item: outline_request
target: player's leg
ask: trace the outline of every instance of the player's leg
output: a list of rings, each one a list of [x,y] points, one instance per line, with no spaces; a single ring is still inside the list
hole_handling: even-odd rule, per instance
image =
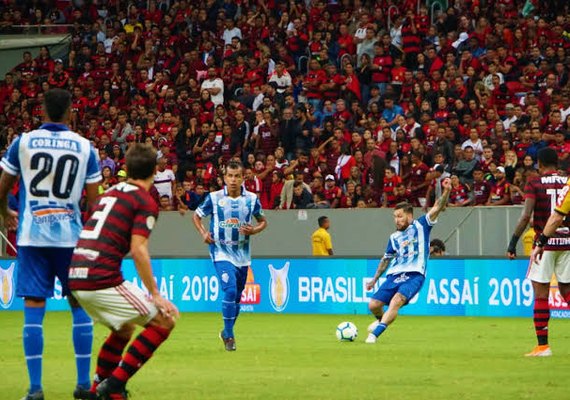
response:
[[[18,267],[16,271],[16,296],[24,298],[23,344],[29,379],[29,391],[26,399],[43,399],[42,388],[42,365],[44,341],[43,334],[43,322],[45,314],[45,299],[53,296],[54,282],[55,275],[50,271],[48,261],[44,256],[42,248],[37,248],[21,246],[18,252]]]
[[[384,306],[390,303],[398,287],[394,284],[392,276],[388,276],[386,280],[373,295],[369,303],[369,309],[377,319],[377,320],[368,327],[369,333],[365,343],[375,343],[378,336],[387,328],[381,321],[384,315]]]
[[[236,269],[236,296],[235,300],[236,304],[236,310],[234,322],[234,326],[240,313],[240,305],[242,293],[244,289],[247,280],[248,272],[249,267],[240,267]]]
[[[222,313],[224,324],[224,329],[221,335],[225,343],[229,338],[234,338],[233,326],[235,322],[236,312],[237,283],[236,278],[237,268],[232,264],[228,262],[215,262],[214,264],[219,278],[221,287],[224,295],[222,299]]]
[[[169,336],[175,325],[175,321],[172,316],[166,316],[159,312],[158,313],[155,307],[154,316],[148,323],[143,324],[144,329],[131,344],[128,348],[118,365],[112,373],[110,377],[100,384],[97,389],[97,393],[104,398],[119,399],[125,398],[125,387],[130,378],[152,357],[154,353]],[[138,318],[136,320],[140,323],[142,319]],[[153,303],[150,303],[146,306],[151,307]]]
[[[570,251],[561,251],[557,252],[557,256],[555,269],[555,273],[558,283],[558,287],[561,295],[564,299],[566,303],[570,305]]]
[[[93,338],[93,323],[91,319],[71,294],[68,285],[68,273],[69,267],[73,253],[73,248],[49,248],[51,267],[54,270],[62,285],[62,294],[67,297],[72,313],[72,338],[74,347],[77,373],[77,385],[73,396],[77,399],[86,398],[90,387],[90,367]]]
[[[111,332],[103,344],[98,354],[95,375],[90,391],[90,392],[94,393],[98,385],[104,380],[110,377],[119,364],[122,358],[123,352],[132,337],[135,330],[135,325],[128,323],[116,330],[111,329]]]
[[[533,320],[538,345],[526,356],[548,356],[552,354],[548,343],[548,327],[550,316],[550,310],[548,301],[550,288],[550,280],[554,272],[555,260],[555,252],[549,251],[545,251],[541,259],[538,263],[532,263],[529,267],[527,277],[531,280],[534,293]]]
[[[398,292],[393,297],[388,307],[381,320],[380,325],[384,325],[382,332],[392,323],[393,323],[397,316],[400,309],[406,304],[408,300],[405,296]]]

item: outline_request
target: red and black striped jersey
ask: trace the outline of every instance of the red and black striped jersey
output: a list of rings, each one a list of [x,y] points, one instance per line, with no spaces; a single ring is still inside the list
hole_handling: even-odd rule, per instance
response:
[[[96,204],[92,207],[91,214],[82,231],[73,255],[69,272],[69,289],[74,290],[97,290],[117,286],[124,281],[121,269],[122,260],[130,250],[131,237],[137,234],[148,238],[158,216],[158,206],[149,193],[141,187],[127,182],[123,182],[113,187],[98,198]]]
[[[562,193],[568,179],[566,176],[560,176],[556,171],[550,171],[538,176],[534,176],[530,178],[525,187],[525,198],[531,198],[535,199],[535,203],[533,213],[533,227],[537,236],[541,234],[548,219],[555,207],[558,196]],[[568,234],[570,223],[565,221],[562,228],[557,231],[556,238],[569,238],[569,240],[554,240],[550,239],[548,245],[544,247],[547,250],[570,250],[570,235]]]

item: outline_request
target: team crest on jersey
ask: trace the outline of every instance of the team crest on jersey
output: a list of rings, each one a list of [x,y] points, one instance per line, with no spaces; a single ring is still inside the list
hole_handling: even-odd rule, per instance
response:
[[[0,307],[7,309],[10,307],[14,299],[14,280],[13,275],[15,267],[15,263],[13,261],[7,269],[0,268]]]
[[[60,205],[54,202],[51,202],[40,204],[36,201],[31,201],[30,206],[34,223],[39,224],[53,224],[68,220],[73,220],[75,217],[75,211],[72,204],[64,205]]]
[[[227,219],[218,223],[219,227],[223,229],[238,229],[243,226],[247,224],[240,222],[238,218],[229,218]]]
[[[218,202],[218,206],[223,207],[224,207],[226,203],[225,199],[220,199]]]
[[[270,289],[270,302],[275,311],[282,312],[286,308],[289,298],[289,289],[288,272],[290,263],[286,262],[283,268],[279,269],[274,268],[272,264],[268,265],[270,273],[269,287]]]

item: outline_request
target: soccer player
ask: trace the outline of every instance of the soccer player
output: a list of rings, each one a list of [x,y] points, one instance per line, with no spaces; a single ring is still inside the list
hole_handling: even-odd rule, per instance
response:
[[[153,276],[148,248],[148,240],[158,215],[158,207],[148,191],[153,185],[156,162],[156,151],[150,147],[142,144],[136,144],[127,152],[126,161],[128,180],[113,187],[98,199],[92,208],[90,217],[80,235],[69,270],[69,286],[74,296],[93,319],[108,327],[111,331],[99,353],[95,377],[91,390],[100,400],[119,400],[126,399],[125,387],[127,382],[142,366],[168,337],[174,327],[178,312],[175,306],[161,296]],[[130,251],[139,275],[151,298],[140,289],[124,279],[121,270],[122,260]],[[133,334],[136,325],[144,326],[143,330],[123,355],[125,349]]]
[[[558,231],[554,230],[547,235],[553,238],[547,241],[540,241],[549,216],[555,210],[556,199],[568,190],[566,184],[568,178],[557,173],[558,159],[556,151],[551,148],[545,148],[538,151],[537,156],[540,175],[531,177],[525,188],[525,200],[524,207],[508,247],[507,256],[512,259],[516,256],[516,246],[519,239],[525,230],[532,215],[536,243],[540,243],[542,248],[547,250],[544,257],[531,259],[527,276],[532,282],[534,293],[534,313],[533,318],[538,344],[527,356],[551,356],[552,352],[548,342],[548,326],[550,315],[549,302],[548,302],[551,278],[554,273],[559,281],[560,293],[567,298],[570,291],[570,252],[570,235],[568,231],[569,224],[565,223],[566,229]]]
[[[259,200],[255,194],[245,190],[242,185],[244,178],[244,168],[240,162],[231,160],[226,167],[224,177],[225,187],[221,190],[209,193],[193,215],[193,221],[194,225],[204,240],[209,245],[211,257],[222,287],[224,295],[222,302],[222,314],[225,328],[219,333],[227,351],[236,351],[236,346],[233,328],[239,313],[241,295],[246,283],[248,268],[251,264],[250,247],[250,236],[257,234],[264,230],[267,225]],[[203,227],[201,219],[211,215],[209,232]],[[252,226],[252,216],[258,221],[257,225]]]
[[[406,202],[397,204],[394,211],[394,218],[397,231],[390,236],[385,253],[372,280],[366,284],[367,290],[371,290],[385,270],[389,267],[386,280],[373,295],[368,307],[377,320],[368,327],[369,334],[366,340],[368,344],[376,343],[377,339],[397,317],[399,309],[405,305],[420,291],[425,279],[426,265],[429,257],[430,243],[430,231],[437,221],[440,212],[444,210],[448,202],[451,189],[450,179],[446,178],[442,182],[443,191],[441,196],[427,214],[414,221],[412,205]],[[388,305],[388,310],[384,312],[384,305]]]
[[[102,179],[96,155],[88,140],[71,131],[66,124],[70,116],[71,94],[58,88],[45,93],[44,101],[45,123],[38,129],[16,138],[0,163],[3,172],[0,178],[0,212],[8,229],[17,229],[18,260],[16,295],[24,298],[24,314],[23,343],[30,384],[29,390],[24,400],[44,400],[42,387],[43,327],[46,299],[53,296],[55,276],[61,281],[63,295],[68,297],[73,318],[73,342],[75,351],[77,372],[77,385],[73,398],[82,399],[89,395],[89,375],[93,329],[91,320],[70,294],[68,287],[67,270],[82,227],[80,204],[83,189],[86,189],[88,203],[92,203],[97,196],[99,183]],[[7,209],[7,196],[19,175],[19,215]]]

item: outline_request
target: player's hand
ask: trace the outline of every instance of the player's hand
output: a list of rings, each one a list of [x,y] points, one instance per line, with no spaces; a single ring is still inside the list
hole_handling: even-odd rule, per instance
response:
[[[5,228],[12,231],[17,230],[18,224],[18,213],[15,211],[8,209],[3,222]]]
[[[451,188],[451,182],[450,178],[445,178],[442,182],[441,184],[444,190],[450,190]]]
[[[179,312],[176,306],[168,300],[161,296],[153,297],[153,302],[159,311],[163,316],[170,317],[176,320],[179,316]]]
[[[215,242],[213,238],[212,237],[210,232],[206,232],[206,233],[202,235],[202,237],[205,243],[209,244],[213,244]]]
[[[544,248],[539,246],[536,246],[532,251],[530,259],[531,261],[531,263],[537,263],[541,260],[544,250]]]
[[[256,233],[253,226],[250,224],[244,224],[243,226],[239,228],[239,232],[242,234],[247,235],[245,236],[253,235]]]
[[[366,289],[367,291],[371,291],[374,287],[375,283],[375,281],[373,280],[366,282]]]

